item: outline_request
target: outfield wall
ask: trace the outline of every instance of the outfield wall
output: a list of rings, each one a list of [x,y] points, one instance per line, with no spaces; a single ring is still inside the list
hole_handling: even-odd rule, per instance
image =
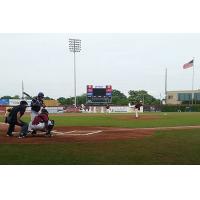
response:
[[[19,105],[21,100],[22,99],[0,99],[0,112],[3,113],[5,112],[7,108]],[[56,106],[58,105],[58,104],[56,100],[48,100],[44,102],[48,104],[47,105],[46,109],[47,109],[49,113],[63,113],[64,111],[63,107]],[[26,100],[26,103],[27,101],[29,107],[27,107],[26,112],[30,112],[31,110],[30,106],[31,104],[31,100]]]
[[[124,106],[110,106],[109,110],[108,108],[107,110],[105,106],[88,106],[90,107],[86,110],[82,110],[82,112],[98,113],[133,113],[135,112],[135,108],[134,107]],[[143,112],[143,107],[141,107],[140,112]]]

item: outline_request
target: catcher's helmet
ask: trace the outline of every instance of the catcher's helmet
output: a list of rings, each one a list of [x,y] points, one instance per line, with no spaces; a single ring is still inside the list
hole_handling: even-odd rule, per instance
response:
[[[39,92],[38,95],[38,97],[40,97],[44,98],[44,93],[43,92]]]
[[[47,109],[42,108],[44,109],[41,110],[41,113],[49,114],[48,113]]]

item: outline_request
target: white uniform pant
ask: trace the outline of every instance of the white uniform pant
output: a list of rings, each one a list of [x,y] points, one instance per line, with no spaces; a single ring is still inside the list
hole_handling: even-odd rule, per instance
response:
[[[39,115],[39,112],[38,112],[31,110],[31,123],[33,121],[35,117]]]
[[[45,130],[45,123],[40,123],[37,125],[33,125],[31,121],[29,124],[28,131],[34,131],[32,130],[37,131],[37,130],[41,131]]]
[[[136,107],[135,111],[135,115],[137,119],[139,116],[139,111]]]
[[[111,113],[111,109],[109,108],[110,109],[106,109],[106,113]]]
[[[33,125],[31,121],[29,124],[28,131],[34,131],[32,130],[38,131],[36,130],[40,131],[44,131],[45,129],[45,123],[40,123],[37,125]],[[52,123],[49,119],[48,124],[48,125],[52,125]]]

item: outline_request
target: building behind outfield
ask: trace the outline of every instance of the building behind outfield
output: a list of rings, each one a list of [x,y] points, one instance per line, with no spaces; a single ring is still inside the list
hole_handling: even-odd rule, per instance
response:
[[[200,89],[198,90],[193,90],[195,91],[189,90],[173,91],[167,91],[166,96],[166,104],[177,105],[177,104],[181,104],[182,102],[186,102],[191,103],[192,101],[192,92],[194,92],[194,96],[193,103],[196,104],[198,102],[200,102]]]

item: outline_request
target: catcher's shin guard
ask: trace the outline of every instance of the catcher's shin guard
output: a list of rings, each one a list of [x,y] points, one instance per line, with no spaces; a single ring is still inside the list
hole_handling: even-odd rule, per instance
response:
[[[48,122],[47,134],[46,132],[47,135],[51,135],[51,132],[53,128],[55,123],[54,120],[50,120],[49,124]]]

